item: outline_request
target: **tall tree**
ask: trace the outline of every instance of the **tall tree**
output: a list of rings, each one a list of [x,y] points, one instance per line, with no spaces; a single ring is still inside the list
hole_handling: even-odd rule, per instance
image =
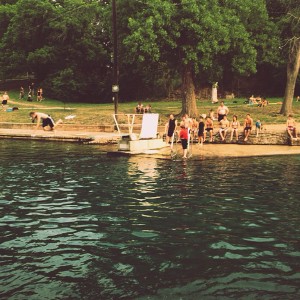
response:
[[[14,13],[9,20],[9,24],[1,35],[0,49],[1,53],[0,60],[1,69],[7,77],[33,71],[38,83],[42,83],[48,95],[52,95],[58,98],[67,98],[71,100],[78,100],[87,99],[87,95],[92,98],[106,97],[107,89],[105,85],[107,80],[107,72],[109,61],[109,53],[106,47],[107,38],[103,26],[103,10],[107,5],[105,1],[63,0],[19,0],[14,6]]]
[[[220,68],[219,64],[226,55],[230,62],[230,67],[240,74],[255,72],[258,52],[258,48],[263,46],[258,44],[258,37],[262,37],[269,21],[264,0],[259,0],[254,3],[250,0],[240,0],[236,1],[224,0],[154,0],[150,1],[144,0],[127,0],[118,3],[123,7],[128,5],[130,12],[128,20],[128,33],[123,42],[127,47],[128,59],[132,61],[138,61],[143,64],[166,62],[170,69],[176,69],[182,76],[182,114],[187,113],[192,116],[196,116],[198,112],[196,104],[194,78],[197,73]],[[268,49],[268,41],[265,34],[264,47]],[[218,72],[214,72],[215,81],[218,81]]]
[[[269,0],[268,5],[270,12],[274,18],[278,25],[281,30],[281,37],[282,43],[281,47],[283,56],[286,63],[286,85],[283,104],[282,105],[280,113],[286,115],[292,113],[292,107],[297,78],[299,74],[300,62],[300,8],[298,0]]]

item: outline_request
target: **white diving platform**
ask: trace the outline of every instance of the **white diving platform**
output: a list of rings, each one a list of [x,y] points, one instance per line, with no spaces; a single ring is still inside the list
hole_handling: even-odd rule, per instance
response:
[[[157,131],[159,118],[159,114],[149,113],[143,114],[112,114],[118,131],[121,138],[118,144],[118,151],[122,151],[134,154],[143,153],[153,153],[158,152],[156,150],[163,148],[167,146],[163,139],[159,137]],[[122,132],[121,127],[124,127],[128,130]]]

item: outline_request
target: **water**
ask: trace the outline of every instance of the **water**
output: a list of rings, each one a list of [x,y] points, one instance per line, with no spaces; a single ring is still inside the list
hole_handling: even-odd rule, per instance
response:
[[[300,175],[300,156],[284,156],[265,158],[219,159],[198,161],[176,162],[137,157],[125,158],[108,157],[100,153],[98,146],[10,141],[0,141],[0,233],[0,299],[7,299],[297,299],[300,295],[300,191],[298,187]]]

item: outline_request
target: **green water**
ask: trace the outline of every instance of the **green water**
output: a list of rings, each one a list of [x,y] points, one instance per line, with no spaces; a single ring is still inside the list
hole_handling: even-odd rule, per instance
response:
[[[300,295],[300,192],[299,188],[300,168],[300,156],[285,156],[265,158],[221,159],[197,161],[170,161],[139,157],[119,158],[102,155],[99,147],[68,144],[37,143],[13,141],[0,141],[0,299],[297,299]]]

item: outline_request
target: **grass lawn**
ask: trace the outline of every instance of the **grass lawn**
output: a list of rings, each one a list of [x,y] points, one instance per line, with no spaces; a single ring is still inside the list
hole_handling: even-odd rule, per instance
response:
[[[66,103],[53,99],[46,99],[41,102],[29,102],[25,100],[19,100],[19,93],[16,91],[9,91],[10,100],[9,107],[18,107],[19,110],[11,112],[0,111],[0,122],[30,123],[29,114],[30,111],[40,111],[51,115],[57,121],[60,117],[66,123],[90,125],[109,124],[114,124],[112,116],[114,112],[114,107],[113,103],[103,104],[73,103]],[[242,123],[247,113],[250,113],[254,120],[260,119],[265,124],[277,124],[286,122],[286,117],[279,114],[282,99],[278,98],[267,99],[271,102],[267,107],[262,108],[255,106],[250,106],[244,103],[245,99],[237,99],[231,100],[224,100],[230,111],[228,117],[230,121],[234,113]],[[165,124],[170,113],[179,114],[181,110],[181,100],[175,100],[173,101],[151,101],[152,108],[152,112],[160,114],[160,124]],[[213,104],[208,100],[197,100],[198,113],[203,114],[208,114],[211,109],[217,110],[218,104]],[[137,103],[135,102],[129,102],[125,103],[119,103],[118,112],[122,114],[134,113],[134,109]],[[300,122],[300,102],[293,102],[294,117],[296,121]],[[67,120],[64,118],[69,115],[76,115],[74,119]],[[144,105],[149,104],[144,102]]]

